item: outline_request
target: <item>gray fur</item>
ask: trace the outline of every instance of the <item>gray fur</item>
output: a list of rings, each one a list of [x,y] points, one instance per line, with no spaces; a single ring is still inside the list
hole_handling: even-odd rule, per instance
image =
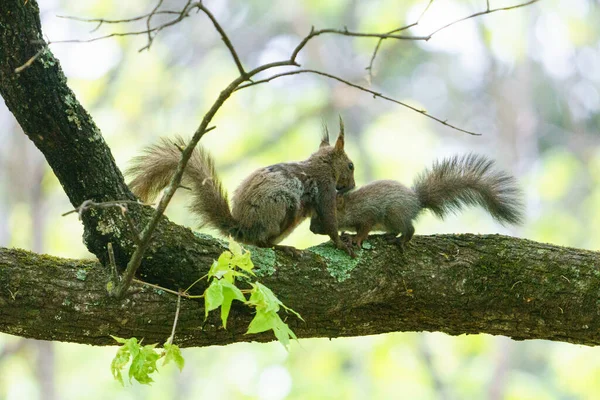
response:
[[[426,170],[417,177],[411,189],[396,181],[390,180],[376,181],[338,197],[337,210],[338,230],[357,232],[354,240],[358,245],[364,240],[370,231],[383,231],[394,235],[403,234],[398,243],[403,244],[410,240],[414,232],[413,221],[423,209],[430,209],[440,218],[460,211],[467,206],[481,206],[501,223],[520,224],[523,218],[522,196],[514,178],[501,171],[495,170],[493,161],[478,155],[469,154],[464,156],[456,156],[436,162],[430,170]],[[318,221],[314,219],[311,222],[311,232],[320,233],[321,229]]]

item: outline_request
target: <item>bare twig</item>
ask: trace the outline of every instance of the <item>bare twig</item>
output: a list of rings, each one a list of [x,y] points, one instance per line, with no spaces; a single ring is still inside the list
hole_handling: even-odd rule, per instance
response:
[[[117,284],[119,280],[118,272],[117,268],[113,249],[112,242],[107,243],[107,249],[109,258],[109,262],[111,269],[113,281],[114,284]]]
[[[139,284],[141,285],[145,285],[171,294],[178,295],[179,297],[180,293],[178,292],[173,290],[154,284],[150,283],[137,279],[133,278],[131,282]]]
[[[485,11],[477,12],[465,17],[458,19],[443,26],[434,31],[427,36],[427,40],[431,39],[434,35],[443,30],[460,22],[480,16],[497,12],[511,10],[527,6],[535,3],[541,0],[532,0],[530,1],[511,6],[503,7],[492,9],[489,8],[489,1],[487,1],[487,8]]]
[[[189,16],[190,11],[199,5],[199,2],[193,3],[189,0],[181,11],[159,11],[155,8],[152,12],[133,18],[118,20],[96,19],[87,19],[68,16],[59,16],[63,18],[71,19],[86,22],[97,22],[98,26],[93,31],[97,30],[103,23],[112,23],[110,24],[127,23],[137,21],[147,18],[147,29],[143,30],[124,32],[115,32],[105,35],[95,37],[88,39],[72,39],[53,41],[52,44],[61,43],[87,43],[110,38],[117,37],[144,35],[148,35],[149,39],[148,43],[138,51],[142,51],[149,48],[154,38],[162,30],[178,23]],[[176,15],[177,17],[173,19],[155,27],[150,27],[150,19],[156,14],[167,14]],[[157,6],[161,6],[162,0],[161,0]],[[154,36],[150,35],[154,32]]]
[[[152,18],[161,6],[164,0],[159,0],[155,7],[153,9],[149,14],[146,20],[146,25],[148,32],[148,42],[146,46],[142,49],[149,49],[152,43],[153,39],[153,37],[151,31],[151,26],[150,26]]]
[[[107,208],[116,207],[120,209],[123,216],[126,220],[131,232],[134,243],[139,246],[140,244],[140,238],[139,233],[136,228],[134,222],[128,212],[127,204],[143,205],[145,204],[129,200],[124,200],[110,201],[97,203],[91,200],[85,200],[80,206],[75,209],[62,214],[62,217],[76,212],[81,221],[84,212],[93,208]]]
[[[82,22],[93,23],[98,23],[100,27],[103,24],[116,24],[136,22],[144,19],[148,17],[151,13],[147,13],[139,16],[125,19],[115,19],[93,18],[84,18],[73,16],[57,15],[58,18],[68,19]],[[180,11],[167,10],[155,11],[153,15],[168,14],[174,14],[179,15]],[[98,30],[98,27],[93,29]]]
[[[264,79],[245,84],[239,86],[237,90],[240,90],[252,86],[268,82],[281,77],[307,73],[319,75],[335,80],[365,92],[369,93],[378,98],[384,99],[410,109],[455,130],[466,133],[471,135],[480,136],[480,134],[463,129],[451,124],[447,123],[447,120],[442,120],[427,113],[427,110],[418,109],[408,104],[384,95],[380,93],[356,84],[350,82],[334,75],[315,70],[305,69],[291,71],[273,75]]]
[[[146,204],[131,200],[121,200],[102,202],[97,203],[91,200],[86,200],[78,207],[74,209],[62,214],[61,216],[66,216],[73,213],[78,213],[81,218],[81,214],[89,209],[94,208],[102,208],[119,207],[122,211],[125,204],[146,205],[152,205],[150,204]]]
[[[122,214],[125,218],[132,233],[133,237],[134,243],[139,246],[140,244],[140,238],[139,233],[135,225],[133,220],[127,211],[128,211],[126,207],[125,206],[123,210],[122,208]]]
[[[291,60],[295,62],[298,54],[312,38],[325,34],[336,34],[344,36],[372,38],[406,40],[421,40],[425,41],[429,39],[427,36],[422,36],[398,35],[394,33],[410,28],[407,26],[395,30],[390,33],[375,33],[355,32],[349,31],[346,27],[342,30],[336,29],[327,29],[315,30],[313,26],[309,33],[297,46],[292,53]]]
[[[150,283],[135,278],[131,280],[133,284],[134,283],[141,285],[145,285],[165,292],[171,294],[183,297],[189,299],[197,299],[202,298],[205,296],[203,295],[190,295],[184,292],[179,291],[175,291],[158,285]]]
[[[44,45],[40,50],[23,64],[15,69],[14,72],[16,73],[20,73],[24,70],[30,67],[33,63],[38,58],[44,53],[49,44],[48,42],[48,45]]]
[[[180,309],[181,299],[182,295],[180,291],[178,294],[177,306],[171,334],[167,341],[168,344],[172,344],[174,339],[175,332],[178,320]]]
[[[420,21],[429,9],[434,0],[430,0],[427,5],[421,13],[417,20],[413,23],[393,30],[388,32],[388,34],[392,34],[400,31],[405,30],[418,25]],[[369,71],[369,79],[372,80],[372,67],[379,50],[382,43],[385,39],[381,37],[378,41],[376,46],[371,57],[369,65],[365,69]]]
[[[200,3],[199,3],[197,7],[206,14],[213,24],[215,28],[221,36],[222,39],[232,56],[236,65],[241,76],[246,76],[246,73],[234,47],[225,32],[217,21],[213,14],[205,7]]]
[[[441,31],[463,21],[484,15],[494,13],[500,11],[505,11],[523,7],[530,5],[539,1],[540,0],[533,0],[515,5],[491,9],[489,4],[489,0],[486,0],[486,10],[474,13],[465,17],[453,21],[439,28],[425,36],[414,36],[412,40],[421,40],[428,41],[435,35]],[[365,69],[369,71],[369,79],[372,79],[372,67],[381,45],[384,39],[395,37],[391,35],[390,37],[381,36],[372,54],[369,65]],[[388,32],[388,34],[392,34],[399,30],[403,30],[417,25],[430,7],[434,0],[430,0],[429,2],[415,23],[399,28],[396,30]],[[408,40],[411,36],[403,38],[404,40]]]

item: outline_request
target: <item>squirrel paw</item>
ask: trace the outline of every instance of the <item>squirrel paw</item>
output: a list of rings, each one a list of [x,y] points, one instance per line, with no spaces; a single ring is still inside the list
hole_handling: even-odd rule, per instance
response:
[[[386,241],[391,244],[396,244],[399,250],[403,252],[409,245],[410,238],[404,234],[398,237],[396,234],[388,234],[384,235]]]
[[[349,244],[353,244],[353,239],[355,235],[353,235],[345,232],[340,235],[340,239],[346,244],[349,245]]]
[[[340,240],[336,245],[337,248],[343,250],[352,258],[356,258],[356,255],[353,248],[352,244],[347,243],[342,240]]]
[[[279,250],[283,252],[289,256],[295,258],[300,258],[301,254],[301,250],[297,249],[296,248],[292,246],[280,245],[274,245],[273,248],[277,250]]]

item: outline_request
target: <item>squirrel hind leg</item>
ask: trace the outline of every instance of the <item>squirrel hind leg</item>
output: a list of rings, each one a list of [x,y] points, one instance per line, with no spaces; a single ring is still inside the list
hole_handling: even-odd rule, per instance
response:
[[[408,227],[397,240],[397,243],[403,252],[404,251],[408,245],[408,244],[412,238],[415,232],[414,226],[412,224],[408,226]]]
[[[371,230],[371,226],[369,225],[362,225],[358,227],[357,226],[356,232],[357,232],[355,236],[354,236],[352,240],[352,244],[359,248],[363,247],[362,246],[362,243],[368,236]]]
[[[415,232],[414,226],[410,225],[406,230],[402,232],[402,235],[398,237],[396,233],[389,233],[385,235],[386,240],[390,243],[396,244],[402,251],[407,247]]]

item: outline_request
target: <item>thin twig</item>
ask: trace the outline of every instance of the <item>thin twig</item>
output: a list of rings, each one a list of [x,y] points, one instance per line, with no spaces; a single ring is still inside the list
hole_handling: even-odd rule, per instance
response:
[[[126,32],[116,32],[105,35],[95,37],[88,39],[72,39],[53,41],[52,44],[61,43],[88,43],[110,38],[117,37],[144,35],[149,35],[154,32],[154,38],[158,32],[166,28],[176,24],[188,16],[191,10],[199,5],[201,3],[191,3],[191,0],[188,0],[184,8],[178,12],[171,12],[173,11],[149,13],[138,17],[122,20],[90,19],[85,19],[67,16],[61,16],[65,18],[88,22],[109,23],[125,23],[140,20],[156,14],[172,14],[177,15],[177,17],[158,26],[142,30]],[[148,48],[150,44],[147,44],[138,51],[142,51]]]
[[[108,208],[115,207],[119,208],[130,229],[134,243],[139,246],[141,241],[139,233],[132,218],[129,214],[126,204],[145,205],[136,201],[126,200],[109,201],[105,202],[97,203],[91,200],[85,200],[80,206],[75,209],[61,215],[64,216],[77,212],[80,221],[84,212],[93,208]]]
[[[151,20],[154,15],[158,10],[162,4],[164,0],[159,0],[155,7],[153,9],[149,14],[146,20],[146,25],[148,32],[148,44],[143,48],[145,49],[149,49],[152,43],[153,39],[151,31],[151,25],[150,27],[151,21]]]
[[[105,24],[114,24],[127,23],[139,21],[148,17],[151,13],[147,13],[139,16],[125,19],[114,19],[92,18],[83,18],[74,16],[58,15],[56,16],[59,18],[69,19],[82,22]],[[156,15],[163,14],[175,14],[179,15],[181,11],[164,10],[153,13]]]
[[[379,38],[379,39],[370,60],[369,66],[365,68],[365,69],[369,71],[369,78],[372,79],[372,67],[377,54],[382,43],[385,39],[383,38]],[[415,22],[415,23],[402,27],[396,29],[388,32],[388,34],[392,34],[402,30],[408,29],[411,27],[416,26],[419,22]],[[432,1],[434,0],[430,0],[430,4]]]
[[[220,35],[222,39],[229,51],[236,65],[241,76],[246,76],[246,73],[238,55],[235,49],[227,35],[214,16],[209,10],[200,3],[197,8],[204,12],[211,21],[213,25]]]
[[[208,274],[206,274],[199,278],[191,284],[188,288],[183,291],[183,293],[187,294],[192,287],[197,283],[203,279],[208,277]]]
[[[526,2],[511,6],[504,7],[492,9],[489,8],[489,0],[487,4],[487,8],[485,11],[477,12],[465,17],[458,19],[439,28],[428,35],[428,40],[436,34],[441,31],[460,22],[477,17],[483,15],[494,13],[500,11],[505,11],[523,7],[536,3],[541,0],[533,0]]]
[[[168,293],[176,295],[180,295],[180,293],[176,291],[167,288],[154,284],[150,283],[134,278],[132,280],[133,283],[141,284],[139,285],[144,285],[155,288],[156,289],[161,290]]]
[[[150,283],[134,278],[133,277],[132,282],[133,283],[139,284],[141,285],[145,285],[165,292],[171,294],[183,297],[189,299],[195,299],[204,297],[204,295],[190,295],[185,293],[172,290],[155,284]]]
[[[146,204],[131,200],[121,200],[101,202],[97,203],[91,200],[86,200],[78,207],[74,209],[62,214],[61,216],[66,216],[73,213],[78,213],[81,215],[82,212],[87,210],[91,208],[103,208],[118,207],[122,209],[124,204],[147,205],[152,205],[150,204]]]
[[[376,33],[354,32],[344,28],[343,30],[335,29],[327,29],[315,30],[313,26],[310,32],[297,46],[292,53],[291,60],[295,61],[298,54],[312,38],[325,34],[336,34],[344,36],[372,38],[406,40],[417,40],[425,41],[430,38],[427,36],[422,36],[398,35],[393,33],[409,28],[405,27],[394,30],[392,33]]]
[[[180,291],[178,294],[176,313],[175,314],[171,335],[167,340],[168,345],[173,343],[173,341],[177,324],[180,310],[181,299],[182,295]]]
[[[415,24],[416,25],[420,22],[426,13],[429,9],[434,0],[430,0],[427,5],[422,12],[418,18]]]
[[[19,73],[28,68],[32,65],[35,60],[41,56],[45,51],[50,43],[47,43],[49,44],[43,46],[36,54],[29,59],[22,65],[18,67],[14,70],[15,73]]]
[[[108,242],[107,247],[108,254],[109,258],[109,262],[113,276],[113,282],[116,286],[119,280],[118,272],[115,259],[112,243],[113,242]]]
[[[133,220],[127,211],[129,210],[125,207],[124,206],[124,211],[122,208],[122,214],[125,218],[132,233],[133,239],[134,239],[134,243],[139,246],[140,244],[140,238],[139,233],[135,225]]]
[[[501,11],[505,11],[528,6],[541,0],[533,0],[515,5],[511,6],[490,9],[489,0],[486,0],[486,10],[474,13],[465,17],[455,20],[435,30],[426,36],[415,36],[413,40],[421,40],[428,41],[435,35],[441,31],[466,20],[471,19],[476,17]],[[368,67],[364,68],[369,71],[370,78],[372,78],[372,68],[374,61],[382,42],[387,37],[381,37],[378,42],[373,53]],[[430,0],[428,4],[420,16],[416,23],[411,24],[409,27],[417,25],[434,0]],[[408,40],[408,37],[403,39]],[[394,31],[389,32],[393,33]]]
[[[139,49],[138,52],[149,49],[152,43],[154,38],[161,30],[165,28],[173,25],[179,22],[189,15],[189,13],[193,7],[190,7],[191,1],[192,0],[188,0],[184,7],[180,12],[178,17],[168,22],[157,27],[154,31],[155,32],[154,37],[151,35],[150,20],[154,14],[155,10],[159,8],[163,1],[164,0],[159,0],[158,4],[148,17],[147,21],[148,37],[149,39],[147,45]]]
[[[246,84],[240,85],[237,90],[240,90],[252,86],[267,82],[281,77],[307,73],[324,76],[360,90],[371,94],[375,97],[381,98],[405,107],[417,112],[448,127],[471,135],[480,136],[480,134],[463,129],[451,124],[447,123],[447,120],[442,120],[429,114],[424,110],[418,109],[408,104],[384,95],[380,93],[356,84],[355,84],[333,75],[319,71],[307,69],[301,69],[277,74],[267,78]]]

